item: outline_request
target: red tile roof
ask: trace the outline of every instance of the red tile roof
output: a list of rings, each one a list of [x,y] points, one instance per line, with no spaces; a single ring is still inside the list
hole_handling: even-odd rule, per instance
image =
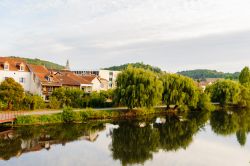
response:
[[[42,84],[42,85],[53,86],[61,86],[60,80],[59,80],[52,74],[51,73],[45,66],[41,65],[33,65],[29,64],[28,67],[30,68],[31,72],[32,72],[38,77]],[[48,77],[52,78],[51,79],[49,82]]]
[[[67,71],[62,71],[58,72],[54,75],[61,81],[62,85],[76,86],[80,86],[82,84],[91,84],[91,82],[81,77],[76,75],[75,73]]]
[[[29,68],[28,68],[26,63],[23,59],[19,58],[2,57],[1,57],[0,58],[0,70],[4,70],[4,64],[7,63],[9,64],[9,71],[20,71],[20,64],[23,64],[24,66],[24,72],[29,72]]]

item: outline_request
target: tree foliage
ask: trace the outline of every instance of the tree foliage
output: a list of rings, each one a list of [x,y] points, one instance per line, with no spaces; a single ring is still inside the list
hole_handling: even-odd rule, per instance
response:
[[[8,107],[6,108],[11,109],[13,108],[13,104],[17,104],[23,100],[24,96],[24,91],[23,87],[12,78],[8,78],[0,84],[0,99],[5,102],[7,103]]]
[[[163,87],[164,89],[162,97],[163,99],[163,103],[169,106],[170,105],[177,105],[175,106],[187,105],[187,106],[196,108],[199,98],[199,92],[198,87],[197,87],[192,79],[187,77],[176,74],[163,74],[161,77],[161,79],[163,83]]]
[[[202,69],[199,69],[195,70],[191,70],[178,72],[178,74],[179,74],[190,77],[194,79],[199,79],[203,80],[201,79],[212,78],[219,78],[234,79],[234,80],[238,79],[239,75],[239,72],[231,73],[227,73],[219,72],[215,70]]]
[[[250,85],[250,71],[248,67],[246,67],[243,69],[242,70],[239,76],[239,82],[243,85]]]
[[[160,102],[163,88],[162,87],[162,83],[153,72],[139,68],[135,68],[131,66],[130,66],[120,74],[118,75],[117,82],[117,87],[115,91],[116,99],[117,102],[126,106],[130,109],[132,109],[136,107],[146,107],[148,108],[154,106],[158,103]]]
[[[141,68],[143,69],[152,71],[157,73],[161,73],[163,71],[158,67],[153,66],[146,64],[145,64],[141,62],[136,62],[138,63],[130,63],[118,66],[114,66],[106,68],[103,69],[110,70],[122,71],[128,68],[128,66],[131,66],[135,68]]]
[[[238,82],[230,80],[220,80],[215,83],[211,85],[206,88],[206,92],[210,94],[212,103],[213,102],[218,102],[222,105],[224,106],[230,104],[238,104],[240,100],[241,88],[240,84]]]

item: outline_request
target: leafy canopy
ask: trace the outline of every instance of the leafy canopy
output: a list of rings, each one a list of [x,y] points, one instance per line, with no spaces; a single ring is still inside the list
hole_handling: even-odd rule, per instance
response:
[[[6,102],[8,106],[7,108],[12,110],[13,104],[17,104],[23,100],[24,96],[24,91],[23,87],[12,78],[8,78],[0,84],[0,99],[5,102]]]
[[[117,82],[117,89],[115,90],[116,100],[119,103],[125,105],[130,109],[132,109],[136,107],[146,107],[148,108],[156,105],[161,99],[163,87],[162,89],[162,82],[157,78],[156,74],[148,70],[146,70],[139,68],[135,68],[131,66],[130,66],[118,75]]]

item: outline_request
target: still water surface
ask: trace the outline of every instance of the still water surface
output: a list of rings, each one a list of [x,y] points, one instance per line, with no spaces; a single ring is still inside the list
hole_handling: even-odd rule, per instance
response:
[[[231,112],[216,111],[212,113],[200,112],[194,112],[180,115],[171,114],[130,120],[121,120],[106,122],[90,122],[86,124],[64,125],[29,126],[14,128],[5,128],[1,127],[0,138],[0,165],[23,166],[84,166],[139,165],[161,166],[159,165],[174,166],[182,166],[186,165],[199,166],[250,166],[250,140],[246,137],[249,137],[250,125],[250,111],[243,111]]]

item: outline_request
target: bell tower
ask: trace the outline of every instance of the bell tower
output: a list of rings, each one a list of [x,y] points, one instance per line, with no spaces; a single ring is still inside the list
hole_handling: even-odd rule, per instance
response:
[[[69,60],[67,60],[65,68],[65,70],[70,70]]]

